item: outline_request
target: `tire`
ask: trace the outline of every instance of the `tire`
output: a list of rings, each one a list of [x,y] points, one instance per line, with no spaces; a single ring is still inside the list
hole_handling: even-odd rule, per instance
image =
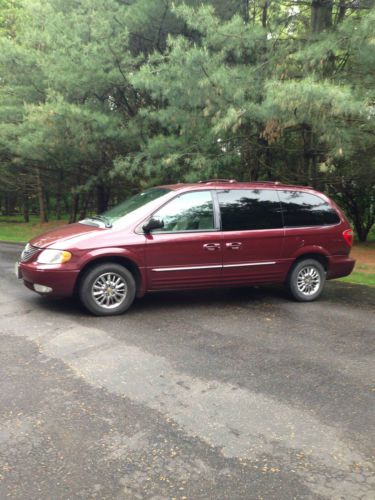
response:
[[[88,271],[83,277],[79,286],[79,296],[81,301],[88,311],[97,316],[103,316],[118,315],[123,313],[130,307],[134,300],[136,291],[136,284],[133,276],[126,268],[119,264],[113,263],[104,263],[96,266]]]
[[[289,276],[287,285],[290,292],[294,299],[301,302],[310,302],[319,298],[323,291],[326,279],[326,272],[322,264],[314,259],[306,259],[296,263],[292,269]]]

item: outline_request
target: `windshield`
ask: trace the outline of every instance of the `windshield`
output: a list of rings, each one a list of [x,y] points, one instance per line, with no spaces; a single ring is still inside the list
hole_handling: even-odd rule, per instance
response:
[[[127,199],[121,203],[103,213],[103,214],[92,216],[80,221],[81,224],[91,225],[97,227],[110,228],[118,221],[122,222],[124,217],[135,212],[137,210],[149,203],[161,197],[170,192],[170,190],[165,188],[152,188],[141,193],[139,193]]]
[[[139,193],[131,197],[114,207],[103,213],[101,217],[108,220],[112,224],[123,217],[140,208],[150,202],[164,195],[170,191],[165,188],[153,188],[140,193]]]

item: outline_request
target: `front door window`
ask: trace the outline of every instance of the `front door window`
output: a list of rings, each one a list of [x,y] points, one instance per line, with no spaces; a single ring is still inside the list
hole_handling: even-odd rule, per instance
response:
[[[152,216],[163,221],[164,225],[162,229],[155,230],[154,232],[176,232],[199,231],[209,231],[215,229],[213,205],[212,196],[210,191],[195,191],[178,196],[168,203]]]

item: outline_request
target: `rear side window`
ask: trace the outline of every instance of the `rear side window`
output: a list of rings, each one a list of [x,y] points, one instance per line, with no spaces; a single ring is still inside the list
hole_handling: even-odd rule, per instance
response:
[[[250,230],[283,228],[281,209],[280,203],[277,194],[276,190],[226,190],[217,192],[220,206],[222,226],[222,231]]]
[[[319,197],[308,193],[296,191],[278,191],[280,198],[283,211],[285,227],[315,226],[324,225],[332,225],[340,222],[340,218],[336,212],[326,201]]]

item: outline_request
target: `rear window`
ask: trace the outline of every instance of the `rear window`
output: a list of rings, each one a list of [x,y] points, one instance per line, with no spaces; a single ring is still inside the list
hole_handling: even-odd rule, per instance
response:
[[[285,227],[315,226],[336,224],[340,222],[340,218],[334,209],[324,200],[318,196],[308,193],[296,191],[278,191],[280,197],[284,220]]]
[[[250,230],[283,228],[281,209],[280,203],[277,194],[276,190],[226,190],[217,192],[220,206],[222,226],[222,231]]]

